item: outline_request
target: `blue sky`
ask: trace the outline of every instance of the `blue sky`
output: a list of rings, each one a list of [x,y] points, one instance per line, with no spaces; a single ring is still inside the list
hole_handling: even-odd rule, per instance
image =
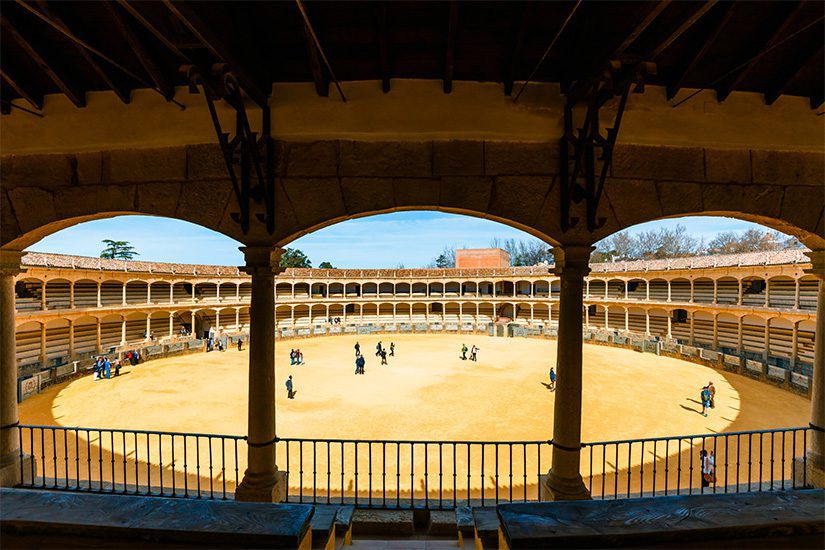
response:
[[[492,239],[532,239],[528,234],[489,220],[435,212],[416,211],[387,214],[346,221],[303,237],[288,245],[305,251],[315,267],[323,261],[330,261],[334,266],[344,268],[392,268],[402,264],[407,267],[420,267],[426,265],[446,246],[477,248],[489,246]],[[189,223],[171,219],[140,216],[123,216],[83,223],[63,230],[45,238],[28,249],[54,253],[98,256],[103,247],[101,240],[108,239],[129,241],[140,254],[139,259],[148,261],[240,265],[242,261],[237,242],[222,235]],[[670,220],[661,220],[636,226],[630,231],[640,231],[683,224],[689,233],[708,240],[721,231],[743,231],[759,225],[728,218],[710,217],[690,217]]]

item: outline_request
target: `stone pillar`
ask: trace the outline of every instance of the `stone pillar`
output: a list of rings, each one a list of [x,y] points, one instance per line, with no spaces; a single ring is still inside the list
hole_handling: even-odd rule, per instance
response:
[[[219,336],[221,332],[220,327],[220,314],[219,310],[215,310],[216,315],[215,320],[215,332],[216,336]],[[274,304],[273,306],[273,313],[274,311]],[[311,318],[311,311],[310,313],[310,320]]]
[[[192,296],[191,294],[192,303],[195,303],[196,299],[196,285],[193,281],[192,286]]]
[[[195,311],[190,312],[191,326],[190,332],[191,336],[195,338],[199,338],[195,331],[196,329],[196,316]]]
[[[125,281],[122,286],[122,303],[121,305],[125,307],[127,303],[127,284]]]
[[[770,319],[765,319],[764,334],[763,360],[767,363],[770,353]]]
[[[585,327],[589,328],[590,327],[589,318],[589,307],[588,305],[584,305],[583,310],[584,308],[585,323]]]
[[[609,296],[609,280],[605,280],[605,284],[604,299],[607,300]]]
[[[604,327],[606,330],[609,329],[609,308],[606,306],[603,307],[604,311],[605,320],[604,323],[605,323]]]
[[[690,282],[690,294],[689,303],[694,303],[694,280],[692,279],[688,282]]]
[[[74,281],[70,281],[70,297],[69,295],[70,301],[70,307],[71,309],[75,309],[74,288]]]
[[[24,253],[17,251],[0,250],[0,486],[13,486],[21,482],[21,473],[26,480],[30,480],[32,472],[32,456],[21,454],[18,426],[17,380],[18,374],[16,351],[15,322],[15,302],[14,277],[20,273],[20,259]]]
[[[794,305],[794,309],[799,309],[800,307],[800,281],[799,279],[795,279],[795,286]]]
[[[672,311],[667,311],[668,314],[666,318],[667,320],[667,339],[672,339]]]
[[[669,280],[667,280],[667,302],[671,302],[671,281]]]
[[[147,304],[151,304],[152,303],[151,296],[151,282],[147,282],[147,295],[146,302]]]
[[[713,326],[712,341],[712,345],[713,349],[718,349],[718,314],[713,314]]]
[[[796,480],[802,479],[802,474],[809,485],[820,488],[825,487],[825,430],[825,383],[825,250],[817,250],[805,253],[811,259],[812,267],[805,272],[814,276],[819,280],[816,315],[815,336],[815,350],[811,391],[811,430],[808,435],[807,461],[803,462],[800,457],[795,458]]]
[[[221,284],[222,283],[218,282],[216,284],[216,302],[220,302],[220,288]],[[274,290],[273,288],[273,292],[274,294]]]
[[[770,308],[770,280],[766,278],[765,283],[765,296],[764,307],[768,308],[769,306]]]
[[[147,315],[146,321],[145,340],[148,340],[151,333],[151,313]]]
[[[174,313],[170,311],[169,318],[169,336],[171,339],[174,335]]]
[[[650,281],[645,281],[645,287],[646,291],[645,296],[645,300],[648,301],[650,300],[650,294],[649,296],[650,286]]]
[[[743,350],[743,317],[739,315],[738,320],[737,346],[737,351],[741,354]]]
[[[694,345],[694,331],[695,311],[689,311],[689,318],[690,319],[689,326],[689,345],[692,346]]]
[[[41,310],[45,311],[48,309],[47,306],[47,302],[46,298],[47,294],[47,285],[45,281],[41,281]]]
[[[557,358],[558,379],[555,391],[552,466],[547,475],[542,477],[540,487],[540,500],[574,500],[589,499],[590,495],[583,482],[580,472],[582,402],[582,317],[584,277],[589,273],[589,259],[594,248],[590,246],[569,246],[564,248],[552,248],[556,263],[555,271],[561,279]]]
[[[742,305],[743,301],[743,282],[740,278],[738,281],[738,294],[737,303],[738,305]]]
[[[798,322],[794,322],[792,330],[792,339],[791,362],[791,366],[795,367],[798,360]]]
[[[122,316],[121,337],[121,345],[125,345],[126,343],[126,328],[127,328],[125,316]]]
[[[236,331],[240,331],[240,308],[236,308],[235,311],[235,323]]]
[[[102,283],[98,282],[97,285],[97,307],[100,308],[102,307],[102,295],[101,297],[102,290],[101,292]]]
[[[275,389],[283,387],[275,381],[275,301],[274,292],[275,278],[283,250],[265,246],[241,247],[246,265],[240,269],[251,276],[252,292],[250,308],[248,423],[248,465],[242,480],[235,493],[235,499],[239,501],[278,502],[285,499],[287,487],[286,474],[278,470],[275,460]]]
[[[650,319],[649,310],[645,310],[645,319],[646,327],[645,334],[646,336],[650,336]]]
[[[46,326],[45,322],[40,322],[40,341],[39,358],[41,369],[47,368],[46,367],[47,360],[46,345],[47,336],[46,331]]]
[[[101,355],[102,351],[102,329],[100,317],[96,317],[96,353]]]
[[[586,285],[585,289],[585,295],[588,299],[590,296],[590,281],[591,280],[587,279],[585,285]]]
[[[629,333],[629,308],[625,307],[625,331]]]
[[[716,304],[718,303],[718,283],[717,279],[713,279],[713,303]]]

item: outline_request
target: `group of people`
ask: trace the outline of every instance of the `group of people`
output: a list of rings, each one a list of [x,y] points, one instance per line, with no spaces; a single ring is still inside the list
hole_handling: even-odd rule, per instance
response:
[[[702,449],[699,454],[702,477],[702,487],[706,487],[716,483],[715,468],[715,455],[713,450],[708,452],[706,449]]]
[[[216,337],[209,337],[207,340],[207,347],[206,351],[208,352],[217,350],[218,351],[225,351],[225,348],[221,339]]]
[[[300,365],[304,364],[304,356],[300,349],[291,349],[290,356],[291,365]]]
[[[119,376],[122,363],[120,359],[116,359],[112,363],[107,356],[99,356],[96,361],[93,367],[93,380],[96,381],[103,378],[110,379],[112,376],[112,370],[114,370],[114,376]]]
[[[328,323],[332,325],[333,324],[340,324],[341,322],[341,318],[339,317],[329,317],[328,319]]]
[[[709,382],[708,385],[704,386],[700,392],[700,399],[702,406],[702,413],[706,418],[708,415],[708,410],[715,408],[715,388],[712,382]]]
[[[461,353],[461,360],[468,360],[467,353],[469,350],[470,354],[469,360],[477,362],[477,352],[481,349],[474,345],[470,348],[467,347],[466,344],[462,344]]]
[[[381,358],[381,365],[388,365],[387,358],[395,356],[395,346],[394,341],[390,343],[389,348],[384,348],[383,344],[380,340],[376,346],[376,356]],[[354,345],[355,355],[355,374],[365,374],[364,368],[366,361],[364,356],[361,351],[361,347],[359,341]]]

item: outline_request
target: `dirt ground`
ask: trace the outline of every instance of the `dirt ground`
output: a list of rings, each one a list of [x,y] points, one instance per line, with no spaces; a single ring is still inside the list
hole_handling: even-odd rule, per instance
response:
[[[280,438],[337,439],[333,443],[280,442],[277,451],[279,468],[290,470],[290,492],[330,489],[331,494],[379,493],[410,497],[411,491],[434,498],[437,483],[441,495],[495,490],[535,492],[536,476],[550,467],[550,449],[539,445],[359,444],[337,440],[544,441],[552,437],[554,393],[545,388],[550,366],[555,363],[556,341],[456,335],[345,336],[278,341],[276,348],[277,427]],[[234,443],[137,434],[125,436],[105,429],[122,429],[245,435],[247,420],[247,351],[230,350],[153,361],[125,369],[119,378],[94,382],[91,376],[49,389],[20,404],[21,423],[102,428],[102,432],[67,431],[56,435],[23,432],[24,447],[42,460],[44,470],[57,477],[99,479],[101,483],[169,484],[170,477],[180,484],[226,485],[231,492],[245,467],[246,445],[240,441],[235,462]],[[582,438],[586,442],[800,426],[808,424],[810,401],[757,381],[683,361],[609,347],[585,345]],[[686,464],[705,442],[683,440],[685,444],[642,448],[584,448],[582,472],[595,486],[619,484],[618,472],[659,465],[660,473],[673,482],[693,473]],[[700,414],[699,391],[710,380],[717,386],[716,407],[707,418]],[[381,366],[374,349],[379,340],[397,347],[387,366]],[[354,342],[359,341],[366,360],[365,375],[354,375]],[[461,344],[480,347],[478,362],[460,360]],[[291,367],[288,354],[293,346],[302,350],[306,364]],[[777,458],[770,471],[777,477],[788,476],[790,465]],[[288,400],[284,382],[291,373],[297,394]],[[189,448],[188,466],[181,464],[182,447]],[[206,474],[208,451],[213,453],[211,477]],[[716,456],[719,469],[727,456],[719,448]],[[356,457],[361,480],[354,477]],[[153,466],[146,469],[146,455]]]

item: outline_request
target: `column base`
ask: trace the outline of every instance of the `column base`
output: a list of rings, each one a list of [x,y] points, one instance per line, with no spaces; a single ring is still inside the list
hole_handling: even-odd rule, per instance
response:
[[[540,476],[539,493],[539,497],[541,501],[582,500],[590,500],[592,497],[584,484],[581,476],[579,475],[574,478],[564,478],[556,476],[551,470],[549,473]]]
[[[22,483],[31,484],[33,475],[33,467],[36,470],[33,456],[25,454],[21,457],[17,452],[0,459],[0,487],[12,487]],[[35,470],[34,475],[37,475]]]
[[[821,488],[825,488],[825,469],[814,464],[815,461],[808,457],[806,461],[803,461],[802,457],[795,457],[793,466],[794,470],[794,474],[797,486],[794,488],[802,488],[803,480],[805,480],[805,487]]]
[[[235,492],[235,500],[246,502],[282,502],[286,500],[287,495],[288,483],[287,472],[282,470],[277,470],[271,474],[257,474],[246,472],[243,479]]]

